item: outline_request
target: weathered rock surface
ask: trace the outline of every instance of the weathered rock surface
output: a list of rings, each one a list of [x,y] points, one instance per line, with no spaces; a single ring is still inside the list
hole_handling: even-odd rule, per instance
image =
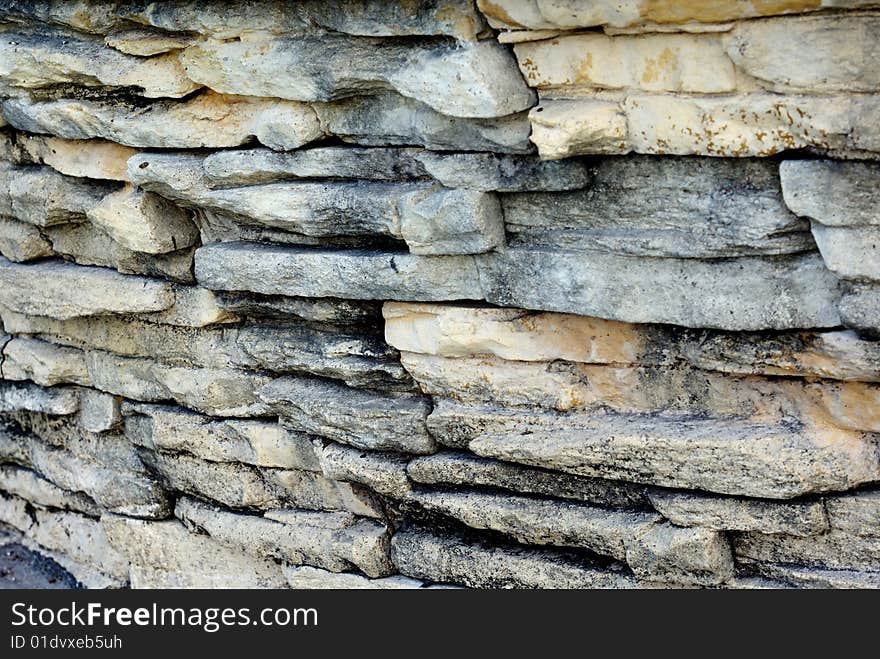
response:
[[[99,521],[77,513],[34,508],[31,515],[25,512],[26,500],[18,498],[0,495],[0,520],[26,533],[33,542],[51,551],[57,551],[75,561],[96,568],[101,572],[112,577],[127,579],[128,563],[109,543]]]
[[[120,398],[91,389],[83,389],[80,395],[80,408],[78,420],[80,427],[89,432],[100,433],[118,429],[122,422]]]
[[[803,567],[789,564],[765,563],[753,563],[751,567],[772,578],[780,579],[802,588],[839,589],[875,589],[880,588],[880,572],[872,571],[844,570],[831,570],[820,568]]]
[[[47,388],[59,384],[78,384],[87,386],[91,382],[88,372],[85,357],[80,350],[58,346],[51,343],[35,339],[13,338],[2,347],[2,379],[16,381],[29,380]]]
[[[520,496],[500,495],[467,491],[416,491],[412,499],[427,509],[450,516],[473,528],[499,531],[525,544],[584,548],[620,560],[626,560],[626,545],[661,519],[657,514],[611,510],[581,504]]]
[[[278,378],[260,390],[260,397],[280,415],[284,425],[292,429],[332,439],[361,449],[394,451],[420,454],[432,452],[436,446],[424,424],[430,410],[428,402],[421,397],[409,395],[391,395],[354,389],[323,380],[304,378]]]
[[[635,325],[576,315],[532,312],[520,309],[485,308],[450,305],[387,302],[383,307],[386,340],[401,351],[448,357],[490,356],[519,361],[550,361],[557,360],[614,365],[636,364],[671,365],[680,359],[702,369],[730,373],[762,373],[770,375],[813,376],[840,380],[873,381],[880,379],[877,362],[880,357],[880,344],[860,338],[853,331],[797,332],[782,334],[753,334],[703,331],[685,332],[670,327]]]
[[[402,574],[425,580],[458,583],[477,588],[637,588],[637,581],[623,569],[578,562],[559,552],[484,544],[449,535],[435,535],[429,531],[413,529],[395,532],[391,542],[392,560]]]
[[[85,588],[193,588],[877,588],[880,584],[880,271],[878,210],[880,4],[875,0],[681,2],[514,0],[179,2],[0,0],[0,259],[0,522],[23,548],[55,561]]]
[[[0,304],[20,313],[49,316],[64,319],[113,313],[137,313],[159,311],[171,307],[174,302],[172,287],[165,282],[132,276],[124,276],[109,270],[72,265],[58,261],[26,265],[13,264],[3,258],[0,262]]]
[[[521,430],[498,434],[498,425],[473,439],[469,446],[477,455],[556,469],[569,473],[728,494],[769,498],[790,498],[804,493],[841,490],[877,480],[880,468],[873,439],[866,435],[843,436],[838,430],[807,435],[795,429],[743,421],[690,421],[649,417],[611,416],[581,422],[562,433],[544,430],[527,422]],[[687,453],[687,458],[675,459],[678,450]]]
[[[504,192],[551,191],[571,190],[586,187],[592,179],[592,173],[586,162],[577,160],[544,162],[530,156],[514,156],[489,153],[454,153],[448,154],[424,151],[415,155],[415,159],[423,166],[426,172],[447,187]]]
[[[445,451],[432,455],[412,459],[406,467],[406,473],[412,480],[422,484],[448,486],[474,486],[495,487],[521,493],[576,500],[612,507],[632,508],[643,507],[646,501],[641,488],[627,483],[582,477],[483,458],[471,454]]]
[[[880,177],[880,165],[864,162],[844,162],[825,160],[785,160],[779,164],[779,173],[785,204],[797,215],[809,218],[829,227],[880,225],[880,192],[876,184]]]
[[[733,260],[705,261],[690,259],[635,258],[595,252],[588,253],[519,248],[480,257],[480,275],[486,301],[499,305],[575,313],[631,322],[651,322],[735,330],[782,329],[796,327],[834,327],[840,323],[836,307],[839,296],[837,279],[829,273],[817,255],[809,254],[770,259],[748,258]],[[621,289],[627,291],[625,298],[620,295]]]
[[[383,577],[390,573],[389,546],[386,528],[375,521],[359,520],[347,513],[325,513],[312,511],[284,510],[268,513],[266,517],[236,514],[202,504],[188,498],[181,498],[177,504],[176,515],[187,525],[201,530],[219,542],[261,558],[277,558],[293,565],[310,565],[338,572],[358,568],[371,577]]]
[[[78,392],[75,388],[65,387],[44,388],[30,383],[10,383],[0,381],[0,411],[6,412],[11,411],[25,410],[43,413],[56,416],[63,416],[75,413],[79,406]]]
[[[413,253],[430,255],[483,253],[504,243],[504,230],[500,206],[495,196],[479,191],[448,189],[423,183],[353,182],[301,182],[269,183],[239,187],[211,189],[207,167],[208,161],[188,155],[142,154],[129,161],[129,176],[137,185],[172,198],[189,207],[214,210],[229,214],[235,222],[273,228],[309,237],[362,236],[387,236],[405,240]]]
[[[326,251],[292,248],[265,247],[244,243],[207,245],[196,251],[196,276],[201,285],[217,290],[247,290],[264,294],[313,297],[346,297],[356,299],[404,298],[419,300],[477,299],[481,297],[479,277],[473,259],[465,256],[441,257],[424,257],[407,254],[336,250]]]
[[[202,167],[211,187],[224,187],[277,182],[283,180],[321,178],[392,181],[425,177],[424,154],[412,149],[341,147],[340,146],[317,147],[291,152],[276,152],[265,149],[218,151],[204,158]],[[442,182],[444,178],[431,174]],[[451,184],[447,187],[466,187]]]
[[[372,146],[401,145],[419,145],[438,150],[476,150],[506,153],[529,153],[534,148],[529,141],[530,126],[526,112],[490,119],[470,119],[446,116],[418,101],[391,93],[378,93],[371,96],[356,97],[326,104],[314,104],[313,108],[325,130],[345,141]]]
[[[762,533],[781,533],[802,536],[814,536],[828,529],[828,517],[821,502],[817,501],[793,502],[770,502],[762,500],[713,496],[709,495],[655,490],[648,493],[651,503],[662,515],[678,526],[707,528],[717,530],[755,531]]]
[[[667,26],[679,29],[695,23],[715,23],[738,19],[813,11],[825,8],[856,8],[874,6],[873,0],[804,0],[755,3],[725,0],[704,5],[682,0],[657,3],[645,3],[640,0],[609,1],[597,0],[586,5],[578,0],[477,0],[477,4],[492,26],[507,29],[530,29],[534,30],[559,28],[568,29],[597,26],[622,27],[646,25],[651,29]]]
[[[135,149],[104,140],[70,140],[51,136],[16,134],[16,145],[28,159],[36,164],[44,164],[67,176],[118,181],[126,181],[127,160],[138,152]]]
[[[106,47],[103,40],[56,30],[18,31],[4,30],[0,42],[0,88],[8,94],[16,88],[30,90],[70,83],[91,87],[113,88],[117,87],[136,88],[146,97],[182,97],[198,89],[199,85],[188,77],[184,67],[175,55],[154,57],[147,60],[127,55]]]
[[[186,212],[159,196],[148,192],[143,192],[130,187],[102,198],[100,203],[87,213],[89,220],[104,229],[115,240],[133,251],[160,254],[180,250],[197,244],[199,233]]]
[[[822,535],[806,538],[781,534],[746,533],[734,539],[734,549],[737,556],[755,561],[792,564],[803,566],[833,569],[880,571],[880,537],[861,537],[842,531],[832,530]]]
[[[21,130],[38,133],[48,133],[70,139],[101,138],[132,147],[177,148],[229,147],[246,143],[253,134],[266,146],[279,149],[297,148],[323,136],[314,112],[306,105],[298,102],[221,95],[206,91],[182,102],[156,101],[145,106],[116,102],[112,99],[65,99],[37,101],[20,98],[4,100],[0,106],[9,123]]]
[[[249,7],[231,6],[224,2],[214,0],[210,2],[185,2],[167,6],[150,4],[116,7],[109,24],[122,19],[174,32],[196,32],[220,39],[230,39],[256,32],[275,34],[312,34],[326,31],[368,36],[446,35],[470,41],[485,27],[484,20],[471,3],[463,0],[438,0],[414,6],[389,3],[378,0],[359,0],[355,5],[337,0],[305,0],[294,5],[276,0]],[[73,21],[82,19],[55,10],[54,20]]]
[[[557,192],[505,195],[502,199],[506,228],[512,235],[510,244],[605,251],[621,254],[705,258],[791,253],[814,249],[805,223],[788,210],[783,202],[775,163],[753,160],[745,162],[718,159],[629,157],[603,159],[591,167],[592,181],[585,189],[561,194]]]
[[[24,262],[50,256],[53,254],[52,245],[40,232],[36,226],[7,217],[0,217],[0,255],[13,262]]]
[[[411,484],[407,475],[407,464],[409,457],[376,451],[368,451],[340,444],[322,442],[316,449],[324,476],[334,480],[359,483],[378,493],[399,499],[406,499],[411,493]]]
[[[163,254],[149,254],[131,250],[114,240],[102,229],[89,221],[78,224],[62,224],[49,227],[41,231],[56,254],[82,265],[91,265],[114,269],[123,274],[134,274],[152,277],[158,277],[181,283],[195,283],[192,272],[194,249],[185,249]]]
[[[0,214],[12,217],[20,221],[43,227],[72,222],[83,222],[88,211],[98,204],[106,193],[113,191],[115,187],[108,184],[90,184],[79,179],[62,175],[48,167],[9,167],[0,165]]]
[[[875,157],[878,147],[878,132],[869,118],[875,113],[878,101],[875,95],[779,95],[755,92],[735,95],[677,95],[636,93],[628,94],[622,99],[547,100],[530,112],[533,128],[532,139],[543,159],[555,159],[578,155],[639,153],[736,157],[769,156],[785,151],[802,149],[821,154],[846,157]]]
[[[491,41],[479,41],[471,45],[446,46],[438,44],[392,41],[325,35],[317,38],[244,39],[233,41],[205,41],[183,50],[181,61],[189,78],[222,93],[303,101],[328,101],[390,88],[405,96],[425,103],[442,114],[457,117],[491,118],[509,115],[529,108],[534,103],[534,94],[525,86],[505,48]]]
[[[150,522],[108,515],[101,518],[101,523],[110,545],[131,562],[130,580],[133,588],[281,588],[285,583],[280,568],[270,560],[260,560],[239,552],[234,552],[205,536],[189,533],[181,523],[176,521]]]
[[[91,516],[100,516],[100,510],[94,501],[88,496],[80,492],[66,491],[33,471],[4,463],[0,468],[0,489],[8,493],[42,507],[76,511]]]
[[[832,528],[863,537],[880,537],[880,490],[869,489],[859,491],[849,494],[826,498],[826,505],[830,523]]]
[[[849,287],[841,299],[839,309],[842,324],[846,326],[857,330],[872,338],[880,337],[880,288],[875,284],[865,284]]]
[[[179,408],[151,405],[133,405],[126,410],[125,435],[135,444],[154,450],[173,452],[187,452],[206,460],[218,462],[240,462],[256,466],[316,470],[320,468],[311,442],[282,428],[278,424],[255,420],[217,420]]]

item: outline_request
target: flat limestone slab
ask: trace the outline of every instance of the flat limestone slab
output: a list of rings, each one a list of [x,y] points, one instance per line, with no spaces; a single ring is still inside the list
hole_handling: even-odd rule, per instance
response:
[[[552,430],[539,428],[496,434],[490,429],[470,442],[470,449],[479,455],[587,476],[596,476],[680,488],[775,499],[785,499],[812,492],[844,490],[880,479],[880,462],[875,441],[868,435],[857,434],[847,435],[840,431],[808,432],[783,425],[766,425],[743,421],[689,421],[653,416],[609,416],[597,418],[589,424],[579,421],[576,428],[567,423]]]
[[[196,251],[196,277],[204,286],[217,290],[248,290],[265,294],[316,297],[338,297],[358,299],[398,298],[424,300],[481,299],[480,282],[473,259],[467,256],[451,257],[424,257],[403,253],[392,253],[271,247],[242,243],[208,245]]]
[[[60,319],[118,313],[140,313],[161,311],[173,306],[175,299],[172,285],[163,281],[119,274],[109,269],[79,266],[61,261],[52,261],[26,265],[14,264],[0,257],[0,304],[20,313],[53,317]]]

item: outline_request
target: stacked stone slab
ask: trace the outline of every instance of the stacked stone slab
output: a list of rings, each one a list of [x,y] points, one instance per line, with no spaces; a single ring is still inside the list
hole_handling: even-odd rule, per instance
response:
[[[872,2],[629,2],[528,0],[396,2],[151,3],[86,0],[76,3],[0,1],[0,523],[90,587],[425,588],[880,587],[880,165],[877,60],[880,4]]]

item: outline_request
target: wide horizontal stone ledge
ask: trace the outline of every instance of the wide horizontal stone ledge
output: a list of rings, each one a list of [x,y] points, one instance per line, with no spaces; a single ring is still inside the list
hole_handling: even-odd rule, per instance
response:
[[[566,192],[538,192],[501,195],[506,227],[511,245],[553,247],[565,249],[592,249],[623,254],[669,257],[730,257],[801,252],[815,248],[806,223],[789,210],[783,202],[776,163],[758,160],[655,157],[609,157],[590,162],[591,182],[581,190]]]
[[[173,452],[183,451],[208,461],[221,462],[239,462],[260,467],[270,467],[319,471],[320,466],[312,444],[307,438],[284,429],[277,423],[258,420],[214,419],[180,408],[159,405],[127,404],[124,423],[126,436],[135,444],[154,450]]]
[[[814,536],[829,529],[828,516],[821,501],[815,500],[784,502],[716,496],[699,493],[654,490],[648,494],[652,505],[665,517],[678,526],[710,528],[716,530],[756,531],[762,533],[785,533],[800,536]]]
[[[202,157],[192,154],[153,154],[132,160],[128,165],[131,171],[125,175],[143,186],[160,186],[165,196],[187,198],[205,194],[210,190],[305,179],[380,181],[436,180],[445,187],[490,192],[559,191],[587,187],[593,176],[590,163],[584,160],[542,161],[535,156],[484,152],[446,153],[411,147],[318,146],[287,152],[262,149],[221,150]],[[77,141],[85,146],[104,143],[97,140]]]
[[[391,539],[391,559],[402,574],[431,581],[459,583],[476,588],[637,588],[639,582],[620,564],[610,565],[577,560],[556,550],[531,548],[513,544],[507,545],[483,543],[455,535],[433,532],[429,529],[413,528],[397,531]]]
[[[386,341],[401,351],[452,358],[486,355],[508,360],[532,362],[563,360],[584,363],[615,365],[673,365],[678,359],[699,368],[730,373],[794,376],[814,376],[831,379],[869,382],[880,381],[880,346],[877,342],[863,339],[852,331],[806,332],[797,331],[783,334],[748,333],[682,329],[659,325],[640,325],[583,316],[505,308],[477,307],[449,304],[386,302],[383,308]]]
[[[514,48],[523,74],[530,86],[573,93],[579,90],[618,89],[709,94],[747,92],[761,89],[785,93],[876,92],[880,87],[880,78],[873,64],[877,39],[880,34],[880,14],[823,14],[739,22],[723,32],[698,34],[643,34],[631,36],[610,36],[598,33],[564,35],[548,40],[517,44]]]
[[[432,300],[478,299],[482,297],[478,272],[473,258],[468,256],[425,257],[402,253],[387,253],[350,250],[322,250],[298,248],[269,247],[246,243],[225,243],[205,246],[196,251],[196,276],[203,285],[215,290],[233,290],[293,296],[369,299],[398,298]]]
[[[292,150],[331,134],[345,141],[371,146],[418,145],[440,150],[481,150],[505,153],[530,153],[534,148],[529,141],[530,124],[525,112],[489,119],[460,118],[443,115],[420,102],[388,91],[326,103],[306,103],[290,100],[224,95],[208,90],[179,101],[157,100],[147,104],[123,102],[113,96],[46,100],[11,98],[0,101],[0,109],[8,123],[23,131],[56,135],[68,139],[100,138],[131,147],[177,149],[236,147],[251,142],[254,137],[262,144],[276,150]]]
[[[6,346],[8,374],[17,372],[35,374],[46,380],[68,381],[81,375],[82,353],[71,348],[108,352],[127,357],[147,358],[168,365],[217,369],[238,369],[287,373],[302,372],[341,380],[352,385],[392,390],[412,390],[412,380],[399,363],[396,351],[386,345],[373,329],[365,329],[363,335],[338,328],[316,328],[301,324],[245,325],[240,327],[224,325],[201,328],[174,326],[134,317],[96,316],[59,320],[41,316],[25,316],[0,307],[5,326],[11,331],[40,336],[43,340],[16,338]]]
[[[190,79],[176,54],[162,55],[147,60],[121,53],[105,46],[103,39],[54,29],[23,30],[19,31],[6,29],[2,33],[0,44],[0,88],[8,95],[14,91],[40,89],[65,84],[107,88],[120,87],[139,89],[145,97],[163,97],[180,98],[198,89],[200,85]]]
[[[86,16],[77,5],[58,4],[49,0],[35,0],[26,2],[5,2],[0,8],[0,18],[22,21],[39,21],[65,25],[85,33],[108,34],[136,27],[147,26],[172,33],[185,32],[198,33],[222,39],[231,39],[253,31],[275,34],[321,34],[328,31],[367,36],[446,35],[468,40],[474,39],[485,27],[484,19],[471,2],[464,0],[443,0],[417,5],[403,5],[376,0],[358,3],[358,11],[353,11],[346,0],[301,0],[293,5],[280,0],[261,2],[253,6],[241,6],[221,0],[200,1],[197,6],[179,3],[164,5],[149,3],[126,3],[100,2]]]
[[[440,43],[387,40],[328,35],[317,37],[280,38],[266,39],[250,37],[234,41],[203,41],[184,50],[179,57],[188,77],[221,93],[302,101],[329,101],[389,88],[422,102],[445,115],[478,118],[500,117],[528,109],[534,103],[534,95],[524,83],[506,49],[491,40],[453,46]]]
[[[406,473],[414,482],[429,485],[469,487],[475,486],[497,488],[514,492],[581,501],[614,508],[644,508],[647,502],[642,486],[624,482],[579,476],[480,457],[470,453],[449,451],[443,451],[433,455],[414,458],[407,464]]]
[[[660,322],[687,326],[739,330],[833,327],[841,323],[836,307],[840,294],[838,282],[815,253],[770,259],[748,258],[713,261],[689,259],[643,259],[593,252],[572,252],[544,249],[509,249],[476,257],[425,257],[408,254],[273,247],[242,243],[208,245],[196,251],[196,277],[203,286],[215,290],[235,290],[280,295],[426,301],[483,300],[500,305],[580,314],[631,322]],[[621,289],[629,291],[626,301],[620,298]]]
[[[578,100],[545,100],[529,114],[533,129],[531,139],[544,159],[556,159],[579,155],[636,153],[738,157],[769,156],[786,151],[803,150],[834,157],[877,159],[880,152],[880,137],[873,119],[880,104],[880,96],[872,94],[805,96],[755,92],[732,95],[679,95],[625,91],[602,93]]]
[[[173,286],[162,281],[122,275],[106,269],[78,266],[58,261],[26,265],[13,264],[5,259],[0,259],[0,304],[17,312],[56,317],[62,319],[111,313],[136,313],[155,312],[170,308],[175,302]]]
[[[643,27],[649,30],[666,29],[700,29],[699,23],[710,24],[742,19],[815,11],[827,8],[852,9],[877,6],[873,0],[779,0],[758,3],[724,0],[703,4],[685,0],[672,0],[647,4],[642,0],[592,0],[588,3],[578,0],[477,0],[477,5],[493,27],[509,30],[552,30],[604,26],[616,28]]]
[[[529,423],[507,432],[492,431],[491,423],[468,444],[471,451],[483,456],[548,468],[585,476],[595,476],[670,487],[772,499],[786,499],[813,492],[839,491],[880,480],[880,461],[875,438],[871,435],[791,428],[745,421],[687,420],[649,416],[608,415],[558,427],[560,421],[549,418],[542,424]]]
[[[494,195],[476,190],[450,189],[428,183],[364,181],[284,182],[217,189],[208,188],[205,163],[197,157],[162,154],[142,154],[132,158],[129,164],[129,178],[142,188],[156,192],[195,209],[220,211],[228,214],[235,222],[273,228],[309,237],[364,236],[385,236],[405,240],[411,252],[421,254],[467,254],[484,252],[504,244],[504,231],[500,205]],[[172,214],[166,221],[170,228],[176,226]]]
[[[837,278],[827,270],[818,255],[810,253],[785,257],[709,260],[658,258],[639,258],[594,252],[576,252],[546,249],[509,249],[478,258],[484,300],[498,305],[572,313],[637,323],[667,323],[692,327],[743,330],[834,327],[841,324],[836,307],[840,293]]]
[[[4,100],[0,106],[6,119],[18,129],[34,133],[46,133],[69,139],[101,138],[132,147],[165,148],[221,148],[241,145],[256,136],[261,143],[276,149],[293,149],[322,137],[323,132],[313,110],[306,104],[293,101],[227,96],[207,91],[181,101],[157,100],[145,106],[122,102],[114,98],[38,100],[14,98]]]
[[[13,263],[0,257],[0,305],[12,311],[28,315],[43,316],[64,320],[78,317],[117,314],[143,314],[143,319],[185,327],[199,327],[236,320],[235,316],[218,306],[211,290],[172,284],[164,280],[122,274],[106,268],[80,266],[57,260],[23,264]]]

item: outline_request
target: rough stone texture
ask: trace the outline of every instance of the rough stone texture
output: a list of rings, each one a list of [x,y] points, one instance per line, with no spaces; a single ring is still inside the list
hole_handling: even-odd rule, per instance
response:
[[[646,3],[641,0],[595,0],[588,4],[577,0],[477,0],[478,6],[492,26],[510,29],[571,29],[583,27],[606,26],[619,28],[643,25],[652,29],[665,26],[680,30],[696,23],[716,23],[739,19],[813,11],[825,8],[850,8],[869,7],[875,4],[872,0],[788,0],[754,3],[734,0],[706,3],[696,3],[685,0],[671,0],[666,2]]]
[[[177,521],[150,522],[107,515],[101,518],[101,524],[112,547],[124,555],[131,562],[130,573],[131,587],[139,588],[280,588],[284,582],[280,568],[270,561],[257,559],[228,549],[208,538],[190,533]]]
[[[653,506],[665,517],[678,526],[701,527],[717,530],[755,531],[763,533],[783,533],[801,536],[816,535],[828,529],[828,518],[821,502],[817,501],[782,503],[664,491],[652,491],[648,496]]]
[[[453,47],[328,35],[315,38],[278,39],[264,40],[208,41],[186,48],[180,59],[190,78],[221,93],[309,101],[327,101],[389,88],[422,102],[447,116],[485,118],[504,116],[528,109],[535,97],[509,65],[509,53],[493,41],[480,41],[472,45],[459,44]]]
[[[470,442],[470,448],[479,455],[517,462],[554,468],[570,473],[756,497],[788,498],[809,492],[834,491],[877,480],[880,467],[876,453],[876,441],[863,436],[843,437],[837,432],[808,436],[796,430],[745,422],[663,420],[658,418],[609,416],[589,422],[584,421],[563,433],[537,429],[514,431],[506,435],[487,432]],[[674,459],[676,451],[682,451],[688,458]]]
[[[354,573],[335,573],[317,568],[305,566],[288,566],[283,570],[290,587],[298,589],[330,589],[359,590],[390,589],[414,589],[430,587],[422,581],[400,576],[395,576],[373,579]]]
[[[878,137],[875,124],[869,119],[876,111],[878,101],[876,95],[782,96],[760,92],[730,96],[684,96],[638,93],[629,94],[621,101],[589,98],[581,100],[547,100],[529,114],[533,124],[532,140],[543,158],[555,159],[588,154],[622,154],[629,153],[691,155],[731,157],[771,156],[781,152],[800,149],[841,157],[866,157],[877,153]]]
[[[184,97],[201,86],[188,77],[184,67],[175,55],[161,56],[147,60],[127,55],[106,47],[101,39],[79,36],[74,33],[44,29],[31,32],[4,30],[0,44],[0,87],[6,95],[18,88],[32,90],[64,84],[72,84],[85,86],[138,88],[145,97]]]
[[[481,298],[480,280],[473,260],[467,257],[423,257],[400,253],[368,253],[352,251],[319,251],[303,249],[266,247],[244,243],[208,245],[196,252],[196,276],[204,287],[221,290],[247,290],[263,294],[314,297],[348,297],[358,299],[396,298],[437,300]]]
[[[322,136],[322,132],[314,113],[308,106],[297,102],[222,95],[205,91],[180,103],[159,100],[145,107],[115,103],[110,99],[65,99],[34,101],[24,98],[7,99],[0,103],[0,108],[11,125],[28,132],[47,133],[70,139],[101,138],[132,147],[174,148],[230,147],[245,143],[251,135],[256,135],[260,142],[272,148],[285,149],[297,148]]]
[[[178,408],[153,405],[131,405],[126,409],[125,426],[126,435],[133,443],[150,449],[174,452],[184,451],[213,462],[240,462],[256,466],[314,470],[321,469],[310,441],[273,423],[259,421],[217,420]]]
[[[425,422],[430,410],[425,400],[415,396],[392,396],[349,388],[323,380],[300,378],[279,378],[261,390],[260,395],[280,416],[288,428],[325,437],[363,449],[395,451],[420,454],[432,452],[436,445],[428,433]]]
[[[186,213],[158,195],[130,189],[124,190],[107,196],[87,214],[91,222],[104,229],[115,240],[133,251],[160,254],[187,248],[197,243],[198,232]]]
[[[470,587],[484,588],[637,588],[637,582],[623,570],[578,563],[564,555],[554,552],[516,547],[494,546],[470,542],[454,536],[433,534],[427,531],[413,529],[396,533],[392,539],[392,558],[396,567],[404,574],[421,579],[462,583]]]
[[[753,160],[741,163],[728,160],[685,158],[627,158],[607,158],[591,167],[592,180],[584,189],[565,194],[542,192],[504,196],[502,200],[506,227],[514,245],[555,247],[577,250],[593,250],[635,255],[708,258],[793,253],[814,248],[806,224],[787,209],[782,201],[776,163]]]
[[[711,262],[689,259],[636,258],[594,252],[589,254],[545,249],[511,249],[483,257],[480,270],[485,299],[493,304],[582,314],[632,322],[655,322],[736,330],[781,329],[792,327],[832,327],[840,324],[836,306],[839,296],[838,281],[814,254],[768,259],[746,258]],[[620,290],[627,290],[627,296],[621,297]]]
[[[19,139],[16,143],[29,160],[37,164],[45,164],[67,176],[120,181],[126,181],[127,160],[137,153],[136,149],[123,146],[114,142],[99,140],[70,140],[50,136],[18,134]]]
[[[582,477],[478,457],[471,454],[444,451],[431,456],[415,458],[409,462],[406,472],[411,479],[421,484],[449,486],[473,486],[496,487],[515,492],[548,496],[582,501],[611,507],[634,508],[643,506],[646,502],[642,489],[629,483]]]
[[[198,1],[0,0],[0,527],[0,543],[64,571],[64,584],[98,588],[878,588],[880,571],[880,198],[879,5],[876,0],[685,1],[461,0]]]
[[[174,301],[171,285],[161,281],[121,275],[105,269],[76,266],[60,261],[39,263],[32,265],[17,265],[2,259],[0,263],[0,304],[17,312],[65,319],[77,317],[117,313],[140,313],[164,310],[172,306]]]

